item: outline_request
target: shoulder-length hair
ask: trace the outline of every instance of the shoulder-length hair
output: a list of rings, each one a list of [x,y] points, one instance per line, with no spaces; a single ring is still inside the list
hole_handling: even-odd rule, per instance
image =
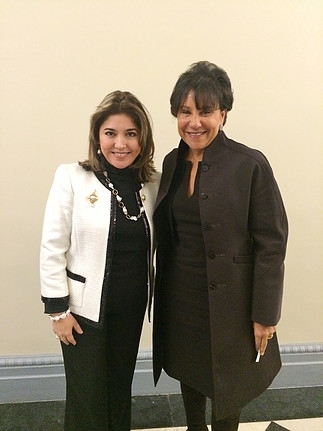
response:
[[[233,92],[229,77],[223,69],[214,64],[207,61],[200,61],[191,65],[185,72],[181,74],[176,83],[170,98],[171,112],[176,118],[190,92],[194,93],[195,104],[198,109],[219,109],[226,112],[223,125],[225,124],[227,112],[232,109],[233,101]]]
[[[130,117],[138,129],[140,136],[140,144],[141,150],[140,154],[131,167],[136,171],[138,180],[142,182],[146,182],[150,181],[154,172],[156,172],[153,161],[154,151],[155,150],[152,131],[151,117],[142,103],[130,92],[117,90],[105,96],[90,119],[89,144],[88,159],[79,163],[84,169],[96,172],[104,170],[104,166],[101,157],[98,153],[99,147],[99,130],[104,121],[111,115],[124,114]]]

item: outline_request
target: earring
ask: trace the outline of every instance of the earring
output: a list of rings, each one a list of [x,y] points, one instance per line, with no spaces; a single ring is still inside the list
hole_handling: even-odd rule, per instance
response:
[[[97,153],[99,155],[101,155],[101,151],[100,148],[98,148]]]

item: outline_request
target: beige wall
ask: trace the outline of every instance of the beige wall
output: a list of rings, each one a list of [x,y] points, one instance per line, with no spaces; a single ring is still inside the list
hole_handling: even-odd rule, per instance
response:
[[[55,168],[59,163],[76,161],[86,156],[89,117],[105,94],[117,88],[134,92],[145,104],[153,116],[156,146],[156,165],[160,168],[163,157],[178,141],[175,122],[169,112],[169,95],[178,76],[191,62],[207,59],[225,68],[232,80],[235,91],[235,104],[225,129],[229,136],[264,151],[272,165],[284,198],[290,221],[290,233],[283,315],[279,331],[281,344],[323,342],[322,326],[323,235],[322,168],[323,156],[322,85],[323,77],[322,36],[323,4],[321,0],[153,0],[0,0],[0,32],[1,64],[0,77],[1,211],[0,356],[54,353],[59,351],[58,344],[51,332],[49,321],[44,317],[39,296],[38,259],[41,226],[45,202]],[[141,347],[149,349],[151,327],[146,323]]]

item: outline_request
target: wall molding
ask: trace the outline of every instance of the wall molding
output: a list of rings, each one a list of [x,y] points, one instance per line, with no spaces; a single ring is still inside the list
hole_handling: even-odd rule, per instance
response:
[[[280,348],[280,353],[282,354],[293,353],[297,354],[298,353],[319,353],[323,352],[323,343],[316,343],[312,344],[297,344],[281,345]]]
[[[65,396],[65,378],[62,354],[47,354],[49,355],[11,356],[0,357],[0,404],[26,402],[63,400]],[[302,387],[323,386],[323,343],[314,343],[310,344],[298,344],[282,345],[280,348],[283,366],[270,388],[279,389]],[[152,370],[152,354],[150,350],[139,350],[133,385],[133,395],[151,395],[172,394],[180,392],[178,382],[163,373],[157,387],[153,385]]]
[[[58,365],[63,364],[63,359],[61,354],[44,354],[40,355],[32,355],[24,356],[20,355],[14,356],[0,356],[0,368],[10,367],[33,366],[41,366]],[[281,355],[289,354],[323,353],[323,343],[315,343],[313,344],[296,344],[280,345],[280,351]],[[138,361],[143,360],[152,360],[152,353],[151,349],[143,349],[138,352]]]

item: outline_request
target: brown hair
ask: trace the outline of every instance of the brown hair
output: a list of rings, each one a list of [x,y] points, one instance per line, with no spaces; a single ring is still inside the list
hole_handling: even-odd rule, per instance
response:
[[[99,145],[99,130],[104,121],[111,115],[121,114],[125,114],[129,116],[135,124],[139,131],[140,135],[140,142],[141,150],[140,155],[135,161],[131,167],[137,171],[137,176],[139,181],[144,182],[150,181],[153,173],[156,172],[153,161],[154,149],[154,145],[150,115],[142,103],[130,92],[116,90],[105,97],[99,105],[90,120],[89,142],[88,159],[79,163],[85,170],[100,171],[105,169],[98,153]]]

